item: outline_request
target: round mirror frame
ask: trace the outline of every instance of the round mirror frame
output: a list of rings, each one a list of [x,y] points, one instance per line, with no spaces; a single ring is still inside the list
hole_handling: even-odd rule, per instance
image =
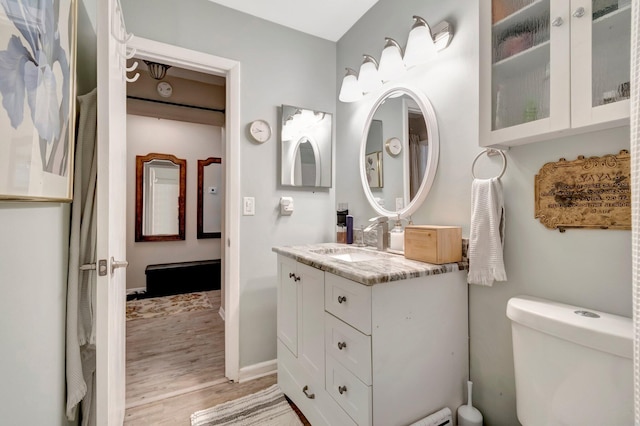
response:
[[[370,108],[363,128],[359,160],[361,181],[364,192],[372,208],[380,215],[390,217],[400,217],[404,218],[411,215],[421,206],[429,192],[434,180],[437,168],[439,153],[439,135],[436,115],[432,105],[426,95],[413,86],[401,83],[394,83],[384,90],[378,97]],[[367,138],[369,129],[374,116],[379,106],[395,92],[401,92],[411,97],[418,105],[424,117],[427,129],[428,139],[428,157],[427,172],[423,178],[417,194],[407,206],[397,212],[385,209],[377,203],[369,187],[366,175],[365,160]],[[408,156],[408,150],[405,142],[404,149]]]

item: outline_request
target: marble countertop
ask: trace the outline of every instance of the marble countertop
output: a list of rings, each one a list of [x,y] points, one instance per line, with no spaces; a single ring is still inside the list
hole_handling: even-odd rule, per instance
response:
[[[407,259],[402,255],[385,252],[380,252],[371,247],[357,247],[350,245],[335,243],[322,243],[316,244],[293,246],[281,246],[273,247],[272,251],[318,269],[367,285],[382,283],[464,270],[468,270],[468,263],[464,261],[439,265],[421,262]],[[364,250],[373,259],[352,262],[336,259],[328,254],[348,253],[355,250]]]

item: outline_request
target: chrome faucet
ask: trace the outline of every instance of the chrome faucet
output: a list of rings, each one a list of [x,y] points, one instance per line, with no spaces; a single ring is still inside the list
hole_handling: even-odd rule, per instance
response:
[[[372,223],[364,229],[363,234],[375,228],[377,233],[377,250],[382,251],[386,251],[389,246],[389,234],[388,217],[384,216],[377,216],[368,220]]]

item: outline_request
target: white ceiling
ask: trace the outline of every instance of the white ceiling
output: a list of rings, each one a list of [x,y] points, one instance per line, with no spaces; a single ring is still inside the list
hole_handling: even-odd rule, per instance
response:
[[[335,42],[339,40],[353,24],[359,20],[378,0],[209,0],[215,3],[312,35]]]

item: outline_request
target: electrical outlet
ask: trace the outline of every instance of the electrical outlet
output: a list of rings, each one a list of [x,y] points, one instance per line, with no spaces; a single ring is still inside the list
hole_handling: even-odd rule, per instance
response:
[[[256,215],[255,214],[255,201],[254,197],[244,197],[243,200],[243,215],[248,216]]]

